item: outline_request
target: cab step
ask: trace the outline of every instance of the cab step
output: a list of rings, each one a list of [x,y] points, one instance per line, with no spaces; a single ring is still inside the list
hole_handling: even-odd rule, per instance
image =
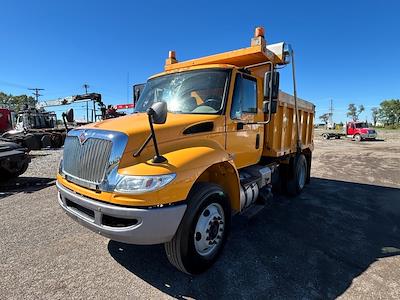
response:
[[[251,219],[252,218],[265,208],[266,206],[262,204],[255,204],[244,210],[240,215],[245,218],[247,219]]]
[[[271,186],[267,186],[261,189],[256,203],[255,203],[243,211],[240,215],[246,218],[246,219],[250,219],[252,218],[265,208],[268,207],[272,200],[273,196]]]

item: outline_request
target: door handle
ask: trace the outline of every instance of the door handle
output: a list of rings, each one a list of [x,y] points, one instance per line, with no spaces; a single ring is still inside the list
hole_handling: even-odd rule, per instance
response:
[[[256,143],[255,148],[258,149],[259,149],[260,143],[260,134],[257,134],[256,137]]]
[[[243,130],[245,124],[242,122],[238,122],[237,125],[237,130]]]

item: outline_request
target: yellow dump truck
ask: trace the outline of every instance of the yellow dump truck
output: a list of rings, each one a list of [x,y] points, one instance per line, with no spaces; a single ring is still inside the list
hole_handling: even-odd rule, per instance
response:
[[[135,104],[135,111],[131,115],[92,124],[70,131],[65,141],[64,152],[57,174],[58,201],[67,214],[84,226],[110,239],[133,244],[165,244],[165,251],[170,262],[181,271],[192,274],[203,272],[214,263],[226,242],[232,216],[261,206],[270,195],[273,186],[279,186],[282,191],[292,195],[299,194],[309,181],[313,146],[313,123],[315,106],[296,97],[294,53],[287,43],[267,44],[263,28],[257,28],[250,47],[182,62],[178,62],[174,51],[170,51],[163,72],[150,77]],[[294,96],[279,91],[279,74],[276,69],[292,64]]]

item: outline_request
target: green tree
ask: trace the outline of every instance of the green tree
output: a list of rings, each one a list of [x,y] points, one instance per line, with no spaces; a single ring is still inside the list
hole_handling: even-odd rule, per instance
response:
[[[329,115],[330,114],[326,113],[324,114],[320,116],[319,115],[319,119],[325,123],[326,124],[327,124],[329,117]]]
[[[355,104],[351,103],[350,105],[349,103],[348,109],[347,116],[352,118],[353,121],[357,121],[359,116],[365,109],[363,105],[360,105],[357,109],[357,106]]]
[[[26,105],[33,107],[36,105],[36,101],[33,97],[25,95],[21,95],[15,96],[11,94],[7,94],[3,92],[0,92],[0,105],[1,107],[5,107],[13,110],[18,111],[24,108],[25,104]]]
[[[371,109],[372,114],[373,126],[376,126],[376,124],[378,120],[379,113],[379,109],[376,107],[375,107]]]
[[[378,114],[378,118],[386,125],[396,125],[400,124],[400,100],[398,99],[391,99],[389,100],[385,100],[380,103],[379,113]]]

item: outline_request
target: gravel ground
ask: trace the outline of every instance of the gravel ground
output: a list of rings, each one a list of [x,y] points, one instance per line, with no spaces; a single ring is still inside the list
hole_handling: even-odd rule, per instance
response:
[[[85,229],[66,216],[58,206],[54,178],[61,154],[59,150],[35,151],[28,171],[16,181],[0,184],[0,215],[1,233],[0,256],[0,299],[107,298],[197,298],[263,298],[318,299],[322,298],[365,299],[400,299],[400,131],[380,132],[385,141],[356,143],[348,140],[321,140],[316,132],[315,147],[311,183],[298,198],[291,199],[276,195],[271,205],[249,220],[239,216],[235,217],[232,232],[222,256],[212,269],[197,277],[188,276],[177,271],[168,263],[161,246],[136,246],[110,241]]]

